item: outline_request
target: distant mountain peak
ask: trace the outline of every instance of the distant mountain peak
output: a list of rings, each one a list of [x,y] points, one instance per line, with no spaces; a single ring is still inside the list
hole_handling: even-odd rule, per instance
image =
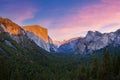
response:
[[[111,45],[115,47],[118,46],[120,46],[120,29],[117,30],[117,31],[109,33],[103,33],[103,34],[97,31],[88,31],[87,35],[83,38],[79,38],[71,41],[67,40],[69,41],[65,41],[69,43],[65,43],[61,45],[58,49],[58,52],[69,53],[74,53],[87,54],[92,53],[97,50],[99,50],[108,46]]]
[[[101,35],[103,34],[98,31],[88,31],[87,35],[85,36],[90,35],[95,35],[93,36],[97,35],[95,36],[100,35]]]
[[[66,44],[73,41],[78,39],[82,37],[74,37],[76,38],[72,38],[68,40],[58,41],[53,41],[53,43],[59,47],[62,45]]]
[[[115,32],[118,34],[120,34],[120,29],[119,29]]]

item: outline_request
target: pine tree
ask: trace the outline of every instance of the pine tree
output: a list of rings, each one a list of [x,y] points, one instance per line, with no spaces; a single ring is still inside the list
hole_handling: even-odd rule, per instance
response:
[[[109,53],[106,48],[104,51],[102,60],[101,65],[99,69],[98,76],[98,80],[112,80],[111,70],[111,66],[110,61]]]
[[[113,75],[115,80],[120,80],[117,78],[120,78],[120,56],[116,56],[112,58],[112,69]]]
[[[9,80],[9,75],[10,77],[9,73],[10,71],[9,66],[9,62],[5,57],[0,55],[0,80]]]
[[[116,78],[116,80],[120,80],[120,70],[119,73]]]
[[[91,75],[92,79],[96,79],[97,77],[98,65],[98,59],[99,58],[95,57],[92,64]]]
[[[79,71],[77,76],[77,80],[87,80],[86,77],[86,70],[84,66],[81,66],[78,71]]]

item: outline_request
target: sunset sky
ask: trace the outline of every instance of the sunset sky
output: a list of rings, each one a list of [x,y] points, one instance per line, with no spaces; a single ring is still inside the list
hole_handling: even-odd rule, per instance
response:
[[[59,41],[75,37],[84,36],[86,35],[87,31],[91,30],[94,31],[96,30],[102,32],[111,32],[116,30],[120,28],[120,0],[0,0],[0,16],[9,18],[18,24],[22,26],[23,25],[30,25],[37,24],[42,26],[48,29],[50,37],[52,37],[53,40],[59,40]]]

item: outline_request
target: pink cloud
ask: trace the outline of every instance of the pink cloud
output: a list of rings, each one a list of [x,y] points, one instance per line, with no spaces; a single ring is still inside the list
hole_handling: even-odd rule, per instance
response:
[[[42,19],[36,22],[42,26],[47,28],[49,26],[52,26],[52,24],[54,20],[52,19]],[[50,28],[51,27],[48,28],[49,30]]]
[[[57,34],[53,35],[56,36],[53,38],[57,38],[62,40],[63,39],[67,39],[73,37],[74,37],[76,36],[72,34],[83,32],[90,30],[94,30],[93,31],[97,30],[102,32],[110,32],[116,29],[116,31],[119,27],[120,29],[120,26],[114,26],[109,28],[109,27],[105,29],[104,31],[104,29],[100,29],[104,27],[105,28],[105,25],[108,25],[114,23],[120,23],[120,9],[119,4],[120,6],[120,1],[118,0],[101,0],[101,3],[93,4],[85,6],[81,8],[77,7],[75,8],[71,8],[69,13],[68,11],[68,13],[69,15],[64,17],[65,18],[61,18],[57,24],[59,25],[59,29],[52,29],[51,32],[52,33],[52,32],[57,33],[60,35],[58,36]],[[77,34],[76,37],[79,36],[84,35],[86,34],[79,33],[81,34]],[[72,12],[76,12],[74,14],[69,14],[72,11]],[[54,34],[50,34],[52,35]],[[106,30],[107,29],[107,31]]]
[[[107,3],[120,3],[120,0],[101,0],[102,2]]]
[[[36,7],[29,4],[25,4],[23,3],[22,5],[16,4],[8,4],[3,6],[3,11],[2,12],[3,14],[1,15],[6,15],[3,17],[7,17],[11,19],[12,19],[19,24],[22,24],[23,21],[29,19],[34,18],[36,11],[37,13],[37,8]]]

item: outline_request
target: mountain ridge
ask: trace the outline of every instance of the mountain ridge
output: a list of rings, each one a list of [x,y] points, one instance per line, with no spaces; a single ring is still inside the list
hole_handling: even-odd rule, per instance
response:
[[[88,54],[92,53],[97,50],[104,48],[109,45],[113,45],[113,47],[119,46],[120,44],[120,29],[116,30],[118,31],[107,33],[102,33],[98,31],[88,31],[88,32],[85,37],[78,37],[67,40],[65,40],[61,42],[57,41],[59,42],[54,42],[49,36],[48,31],[47,29],[42,27],[43,26],[36,25],[24,26],[22,27],[18,25],[9,19],[0,17],[0,33],[4,32],[8,33],[9,36],[19,44],[24,46],[22,47],[26,46],[26,43],[30,41],[32,41],[38,46],[44,49],[49,52],[53,52],[62,53],[67,53],[84,54]],[[5,42],[9,45],[10,45],[8,41]]]
[[[106,47],[107,46],[112,45],[110,44],[115,45],[112,47],[116,47],[120,45],[120,29],[116,30],[115,32],[105,33],[101,33],[97,31],[92,32],[94,31],[88,31],[87,35],[85,37],[81,38],[79,38],[68,43],[63,44],[58,48],[58,52],[61,52],[66,53],[67,50],[67,53],[72,53],[79,54],[77,53],[82,54],[87,54],[92,53],[97,50],[99,50]],[[70,51],[71,49],[72,51],[72,52]],[[64,50],[67,49],[66,51]]]
[[[47,29],[37,25],[33,25],[30,27],[31,26],[27,26],[24,30],[24,28],[18,25],[9,19],[0,17],[0,33],[5,32],[6,34],[7,32],[9,36],[19,44],[24,46],[23,47],[27,45],[27,42],[31,41],[35,42],[36,45],[44,49],[49,52],[50,52],[50,47],[52,47],[49,42],[53,42],[48,40],[51,40],[49,39],[48,38],[49,34],[48,36],[48,31]],[[37,28],[34,28],[35,27]]]

